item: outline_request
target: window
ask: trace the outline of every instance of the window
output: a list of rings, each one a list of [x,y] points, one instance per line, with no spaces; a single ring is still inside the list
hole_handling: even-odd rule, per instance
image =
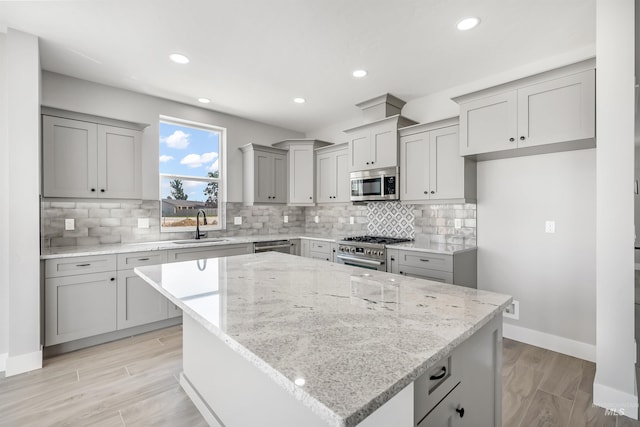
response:
[[[219,230],[224,228],[224,158],[225,129],[217,127],[165,117],[161,117],[159,124],[159,169],[160,175],[161,231],[195,231],[197,212],[202,209],[206,212],[207,226],[203,225],[203,216],[200,217],[200,230]]]

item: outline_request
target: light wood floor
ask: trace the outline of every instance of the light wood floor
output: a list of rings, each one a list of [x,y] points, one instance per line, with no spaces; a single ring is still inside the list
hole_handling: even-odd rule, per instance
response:
[[[25,426],[206,426],[205,422],[178,384],[182,358],[181,341],[182,333],[180,325],[162,330],[86,349],[45,360],[44,369],[8,378],[0,378],[0,426],[20,427]],[[639,423],[624,417],[605,416],[604,410],[592,406],[592,385],[595,367],[592,363],[513,341],[505,340],[503,354],[503,423],[505,427],[555,426],[640,427]]]

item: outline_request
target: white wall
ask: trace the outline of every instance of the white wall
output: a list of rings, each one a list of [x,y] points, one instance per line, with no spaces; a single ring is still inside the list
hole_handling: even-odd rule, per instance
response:
[[[227,129],[227,175],[228,183],[227,196],[229,202],[242,202],[242,161],[241,152],[236,148],[248,143],[269,145],[280,140],[303,137],[301,133],[260,123],[234,116],[125,90],[119,89],[49,72],[43,72],[42,93],[42,105],[52,107],[126,121],[150,124],[145,130],[143,138],[143,199],[158,199],[158,172],[159,138],[158,121],[160,115],[169,116],[223,127]]]
[[[3,150],[8,158],[5,203],[7,222],[9,251],[5,267],[8,271],[9,290],[8,307],[8,358],[6,362],[6,375],[12,375],[41,367],[42,361],[40,329],[40,312],[39,205],[40,162],[39,157],[40,135],[40,72],[38,38],[34,36],[9,29],[5,39],[7,115],[6,127],[7,131]]]
[[[520,320],[505,319],[505,336],[515,332],[508,324],[538,332],[532,343],[595,361],[595,333],[596,329],[595,294],[595,208],[596,204],[595,183],[595,149],[479,162],[477,166],[478,201],[477,205],[478,255],[478,288],[510,294],[520,302]],[[556,234],[545,233],[546,220],[556,221]],[[516,338],[527,342],[531,332],[515,329]],[[542,333],[566,339],[549,338]]]
[[[8,330],[9,314],[8,299],[9,277],[9,226],[8,209],[4,204],[0,209],[0,372],[4,370],[6,355],[8,352]],[[6,69],[6,35],[0,32],[0,194],[8,194],[9,176],[9,165],[7,137],[7,92]]]
[[[634,338],[634,205],[633,185],[634,169],[634,110],[635,6],[633,0],[598,0],[596,9],[597,57],[596,95],[598,100],[596,113],[597,119],[597,245],[596,259],[597,283],[597,367],[594,385],[594,404],[613,409],[623,409],[626,415],[637,419],[638,409],[635,369],[636,349]]]

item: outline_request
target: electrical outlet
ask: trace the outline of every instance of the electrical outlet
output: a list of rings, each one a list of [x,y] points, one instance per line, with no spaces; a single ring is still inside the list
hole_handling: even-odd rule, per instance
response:
[[[242,217],[234,217],[234,225],[242,225]]]
[[[284,215],[284,223],[288,223],[289,221],[289,217],[286,215]]]
[[[71,219],[65,219],[65,230],[74,230],[75,228],[75,221],[72,217]]]
[[[150,226],[149,218],[138,218],[138,228],[144,228],[148,229]]]
[[[349,216],[349,223],[353,225],[355,223],[355,219],[352,215],[350,218]]]
[[[319,223],[319,216],[314,216],[314,221],[315,223]]]
[[[503,314],[505,318],[510,318],[515,320],[519,320],[519,301],[515,300],[513,300],[511,304],[505,309]]]
[[[459,229],[462,228],[462,219],[457,218],[457,219],[454,220],[454,225],[455,229]]]
[[[555,233],[555,221],[551,220],[549,220],[545,222],[545,232],[548,233],[552,234]]]

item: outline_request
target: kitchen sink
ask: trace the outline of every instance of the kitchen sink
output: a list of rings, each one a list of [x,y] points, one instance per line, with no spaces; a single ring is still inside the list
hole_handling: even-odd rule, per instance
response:
[[[202,239],[195,239],[181,240],[173,241],[173,243],[178,244],[199,244],[212,243],[228,241],[228,239],[216,238],[204,238]]]

